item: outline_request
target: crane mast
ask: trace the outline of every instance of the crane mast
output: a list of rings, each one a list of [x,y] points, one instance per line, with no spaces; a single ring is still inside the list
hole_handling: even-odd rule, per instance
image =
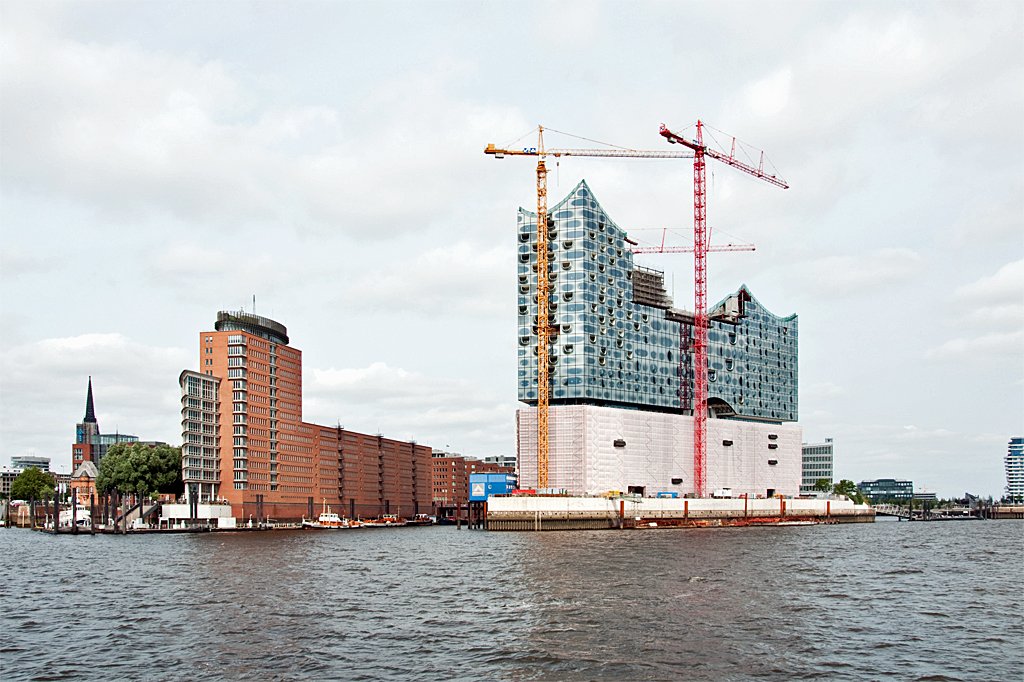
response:
[[[536,241],[537,251],[537,290],[538,378],[537,431],[538,489],[548,489],[548,418],[549,396],[549,296],[550,284],[548,268],[547,182],[547,173],[543,143],[543,127],[538,127],[537,204]]]
[[[739,161],[735,158],[735,137],[729,156],[705,147],[703,140],[703,123],[699,119],[696,124],[696,139],[691,141],[671,132],[665,125],[661,126],[660,133],[670,143],[683,145],[693,150],[694,156],[694,314],[695,324],[693,345],[694,351],[694,379],[695,387],[694,426],[694,479],[695,493],[700,497],[706,496],[706,438],[707,416],[707,341],[708,325],[707,302],[707,251],[705,155],[727,164],[784,189],[789,187],[783,179],[763,173],[763,151],[760,164],[757,168]]]

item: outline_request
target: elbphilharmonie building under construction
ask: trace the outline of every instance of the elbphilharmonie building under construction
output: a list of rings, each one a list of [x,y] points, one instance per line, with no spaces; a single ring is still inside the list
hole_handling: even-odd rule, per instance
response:
[[[660,272],[635,265],[628,235],[606,213],[583,181],[564,199],[550,209],[548,223],[550,297],[548,318],[550,327],[549,487],[565,489],[571,494],[592,494],[622,489],[649,495],[659,492],[693,493],[693,313],[673,307]],[[798,419],[798,316],[778,317],[764,308],[744,285],[709,310],[707,489],[726,488],[753,496],[798,495],[801,465],[801,429],[793,423]],[[520,208],[518,219],[518,388],[520,401],[529,405],[517,414],[520,486],[536,485],[537,299],[536,214]]]

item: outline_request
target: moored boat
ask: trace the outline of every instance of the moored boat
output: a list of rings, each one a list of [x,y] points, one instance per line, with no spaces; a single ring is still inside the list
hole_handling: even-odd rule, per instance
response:
[[[316,521],[308,520],[303,517],[302,522],[302,528],[319,529],[349,529],[361,527],[363,525],[361,522],[341,517],[336,513],[331,512],[325,501],[324,504],[324,509]]]
[[[362,521],[362,525],[365,527],[396,527],[407,526],[409,522],[395,515],[384,515],[376,519]]]

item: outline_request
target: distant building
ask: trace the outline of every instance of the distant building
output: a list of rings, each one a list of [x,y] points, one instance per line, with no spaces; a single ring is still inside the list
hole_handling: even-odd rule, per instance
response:
[[[475,474],[490,473],[515,475],[514,466],[503,466],[495,462],[490,462],[464,457],[456,453],[451,453],[440,450],[434,450],[432,459],[433,489],[434,504],[438,506],[446,506],[458,503],[466,503],[470,497],[470,475]]]
[[[49,472],[50,458],[30,456],[12,456],[11,461],[11,468],[17,470],[23,470],[31,467],[35,467],[43,471]]]
[[[11,485],[20,473],[19,472],[5,466],[0,468],[0,495],[9,498]]]
[[[1005,466],[1007,481],[1007,493],[1013,499],[1024,498],[1024,437],[1014,437],[1009,441],[1007,454],[1005,458]]]
[[[879,479],[868,481],[861,481],[858,488],[862,495],[877,503],[892,499],[905,501],[914,498],[912,481],[900,479]]]
[[[823,443],[817,444],[802,444],[802,478],[800,488],[801,493],[813,491],[815,485],[819,479],[827,479],[831,487],[833,480],[833,439],[827,437]]]
[[[486,463],[495,464],[499,466],[515,468],[516,467],[517,459],[515,455],[500,455],[494,456],[484,457],[482,461]]]
[[[91,381],[91,375],[89,379],[85,415],[82,423],[76,424],[76,432],[75,441],[72,447],[72,468],[77,469],[82,462],[91,461],[98,465],[111,446],[117,443],[135,443],[140,441],[137,436],[117,433],[113,434],[101,434],[95,414]],[[160,443],[154,441],[147,443],[153,445]]]
[[[98,476],[98,469],[94,462],[88,461],[79,465],[70,477],[69,486],[75,493],[78,500],[82,505],[87,505],[95,501],[97,493],[95,486],[96,479]]]

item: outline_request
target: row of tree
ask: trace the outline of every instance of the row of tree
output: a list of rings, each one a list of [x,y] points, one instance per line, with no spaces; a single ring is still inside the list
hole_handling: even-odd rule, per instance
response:
[[[151,446],[138,443],[118,443],[110,447],[98,465],[98,475],[95,486],[100,496],[116,489],[122,493],[133,493],[144,497],[157,493],[180,494],[184,491],[181,476],[181,448],[164,445]],[[53,497],[56,486],[53,475],[30,466],[20,473],[12,483],[10,493],[12,499],[39,501]]]

